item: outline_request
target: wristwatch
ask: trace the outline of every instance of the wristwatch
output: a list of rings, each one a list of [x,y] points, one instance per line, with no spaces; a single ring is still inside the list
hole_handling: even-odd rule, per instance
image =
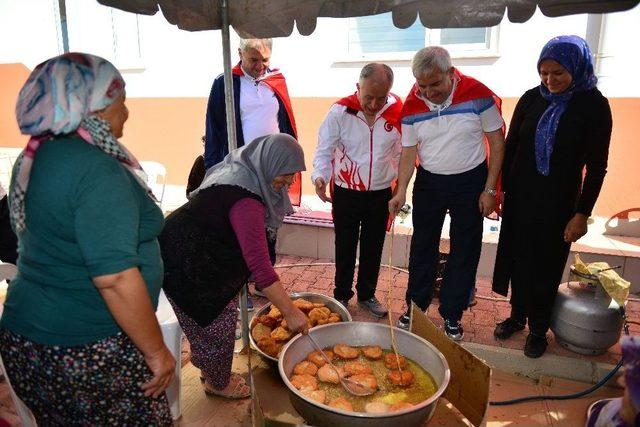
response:
[[[496,196],[497,194],[497,190],[494,188],[487,188],[483,191],[492,196]]]

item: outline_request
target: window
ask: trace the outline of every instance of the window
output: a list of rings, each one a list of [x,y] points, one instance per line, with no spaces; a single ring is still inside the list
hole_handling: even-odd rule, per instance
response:
[[[409,59],[412,53],[426,46],[433,45],[440,45],[446,47],[454,57],[467,56],[482,56],[495,55],[497,27],[487,28],[426,29],[418,18],[413,25],[405,29],[396,28],[392,21],[391,12],[367,17],[350,18],[348,38],[348,53],[351,60],[364,59]]]
[[[423,47],[425,42],[425,30],[421,23],[418,21],[408,28],[404,29],[396,28],[393,24],[390,13],[350,19],[349,28],[349,54],[363,54],[385,52],[398,52],[415,51]]]

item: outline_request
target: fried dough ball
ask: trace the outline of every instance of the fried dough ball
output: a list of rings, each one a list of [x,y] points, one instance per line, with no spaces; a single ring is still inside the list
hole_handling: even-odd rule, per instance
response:
[[[277,357],[281,347],[282,347],[277,341],[269,336],[258,340],[257,345],[262,351],[272,357]]]
[[[319,403],[324,404],[325,404],[326,400],[326,392],[323,390],[312,390],[314,391],[304,390],[306,391],[301,391],[301,394],[310,399]]]
[[[343,366],[345,374],[348,376],[360,374],[372,374],[373,372],[372,368],[367,363],[359,361],[348,361]]]
[[[289,340],[292,337],[293,333],[286,329],[281,326],[278,327],[270,333],[271,337],[279,341],[285,341]]]
[[[302,375],[300,374],[316,375],[318,368],[314,363],[305,360],[295,365],[294,370],[294,374],[297,374]]]
[[[262,315],[258,317],[257,318],[257,322],[261,323],[266,326],[273,330],[275,328],[278,326],[278,320],[274,318],[267,315]]]
[[[388,369],[393,370],[403,369],[406,368],[407,364],[406,358],[398,354],[398,359],[396,357],[395,353],[387,353],[384,357],[384,364]],[[399,367],[398,364],[398,360],[399,358]]]
[[[396,370],[388,372],[387,377],[394,385],[399,386],[405,387],[410,385],[413,383],[414,377],[413,372],[407,370],[400,371]]]
[[[353,411],[353,406],[350,401],[343,397],[338,397],[329,402],[328,406],[329,406],[347,411]]]
[[[273,305],[272,305],[270,310],[267,316],[277,320],[279,321],[280,320],[284,317],[283,316],[279,309]]]
[[[314,376],[306,374],[300,375],[293,375],[290,381],[293,386],[297,389],[301,391],[310,391],[317,390],[318,386],[318,381]]]
[[[406,402],[399,402],[390,406],[389,409],[390,412],[403,410],[406,409],[412,408],[414,405],[410,403]]]
[[[320,326],[329,323],[329,318],[324,318],[322,319],[318,319],[316,323],[316,326]]]
[[[324,307],[321,307],[317,308],[313,308],[309,313],[309,318],[312,324],[317,325],[319,320],[326,321],[329,317],[331,313],[331,312],[328,308]]]
[[[340,378],[343,378],[345,375],[344,370],[337,366],[335,370],[330,364],[326,364],[319,368],[317,372],[317,376],[319,381],[323,382],[336,384],[340,383]]]
[[[307,356],[307,360],[313,363],[317,366],[320,367],[325,366],[326,362],[322,355],[317,351],[313,351]],[[334,357],[334,353],[330,350],[326,350],[324,351],[325,355],[329,358],[329,360],[333,361]]]
[[[327,323],[337,323],[342,321],[342,318],[336,313],[331,313],[331,314],[327,320]]]
[[[376,414],[385,413],[389,412],[389,406],[387,403],[380,401],[373,401],[375,402],[370,402],[365,405],[365,412],[368,413],[372,413]]]
[[[251,330],[251,334],[253,338],[256,342],[263,338],[271,337],[270,336],[271,332],[271,328],[261,323],[257,323]]]
[[[323,303],[313,303],[314,308],[318,308],[325,307],[325,304]]]
[[[345,344],[338,344],[334,346],[333,350],[336,356],[342,359],[354,359],[358,357],[360,352],[358,348],[351,347]]]
[[[378,360],[382,357],[383,351],[381,347],[379,346],[367,346],[362,348],[362,351],[364,355],[367,359],[374,360]]]
[[[304,312],[308,312],[312,310],[314,308],[314,304],[313,303],[302,298],[293,301],[293,305],[300,309],[300,310]]]
[[[377,390],[378,386],[376,378],[373,374],[359,374],[348,377],[350,380],[360,385],[370,389]]]

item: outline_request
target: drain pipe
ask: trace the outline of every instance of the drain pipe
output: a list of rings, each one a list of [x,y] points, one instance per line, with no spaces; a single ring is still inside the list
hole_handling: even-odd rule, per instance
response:
[[[588,44],[594,57],[594,73],[599,78],[607,76],[603,74],[602,65],[602,59],[609,56],[603,53],[604,40],[606,32],[606,14],[589,14],[587,20],[586,34],[585,37]]]

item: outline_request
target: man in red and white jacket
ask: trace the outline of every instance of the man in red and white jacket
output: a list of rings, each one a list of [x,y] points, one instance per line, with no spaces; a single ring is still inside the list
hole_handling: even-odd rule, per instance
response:
[[[356,287],[358,303],[376,317],[384,317],[388,312],[375,297],[375,292],[379,271],[384,240],[389,217],[388,203],[392,195],[392,184],[396,181],[401,148],[401,135],[399,122],[402,105],[400,98],[390,92],[393,82],[393,71],[386,65],[372,62],[362,69],[355,94],[339,100],[331,108],[320,128],[313,166],[312,181],[316,188],[316,192],[322,200],[331,202],[335,233],[335,250],[336,270],[334,296],[346,307],[354,293],[352,289],[357,245],[360,241],[360,261]],[[331,189],[331,198],[327,194],[327,185]]]
[[[397,190],[389,205],[391,213],[397,213],[405,202],[407,189],[413,171],[417,169],[412,196],[413,208],[412,219],[413,231],[410,250],[408,287],[406,295],[407,312],[398,319],[398,326],[408,329],[410,325],[410,311],[412,301],[425,312],[431,304],[432,286],[436,278],[440,239],[447,210],[450,217],[450,251],[439,296],[439,312],[444,321],[444,331],[454,341],[462,340],[464,333],[460,320],[468,305],[470,294],[474,286],[482,245],[483,217],[489,215],[495,210],[498,185],[504,150],[503,121],[500,110],[500,99],[486,86],[472,77],[463,74],[453,67],[449,53],[442,47],[432,46],[418,50],[412,61],[412,72],[416,81],[405,101],[402,114],[402,149]],[[416,157],[420,161],[416,169]]]

